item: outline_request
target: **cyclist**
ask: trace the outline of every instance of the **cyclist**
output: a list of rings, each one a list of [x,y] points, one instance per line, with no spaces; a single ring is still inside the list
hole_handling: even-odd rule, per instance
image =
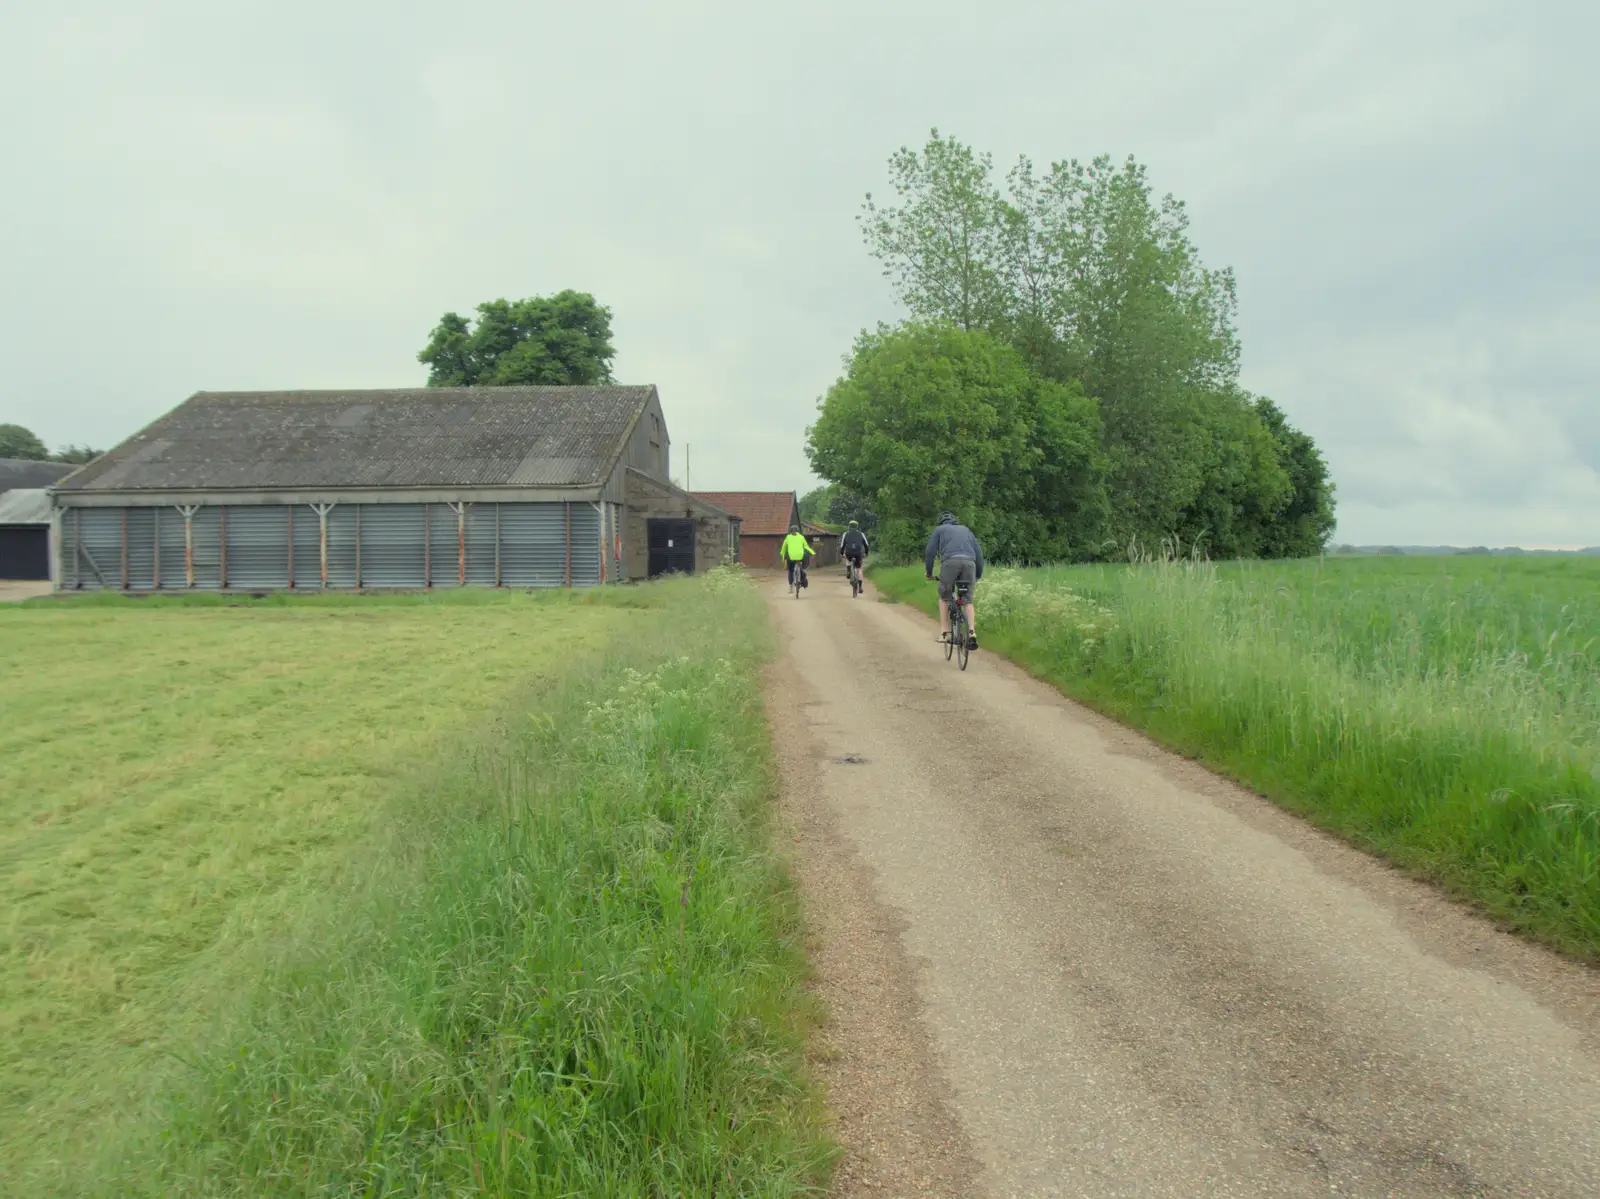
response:
[[[968,593],[967,616],[969,627],[969,649],[978,649],[975,622],[975,609],[971,601],[976,582],[983,574],[983,558],[979,542],[970,529],[959,523],[952,512],[946,510],[939,513],[939,522],[930,536],[925,551],[925,575],[931,582],[934,578],[934,563],[937,556],[941,563],[938,586],[941,631],[939,639],[941,643],[951,639],[950,604],[957,586],[964,584]]]
[[[851,520],[841,542],[841,553],[852,570],[859,576],[864,559],[870,552],[868,541],[864,533],[860,530],[858,521]]]
[[[788,584],[792,586],[797,579],[805,586],[805,561],[808,556],[815,556],[815,552],[804,537],[798,525],[791,523],[788,534],[780,546],[780,556],[786,565]]]

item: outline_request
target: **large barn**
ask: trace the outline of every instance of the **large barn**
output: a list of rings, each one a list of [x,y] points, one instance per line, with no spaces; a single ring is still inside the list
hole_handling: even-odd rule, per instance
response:
[[[657,390],[644,387],[510,387],[358,391],[200,393],[60,484],[53,492],[60,550],[58,588],[137,591],[587,586],[706,569],[737,553],[738,518],[670,484],[670,444]]]

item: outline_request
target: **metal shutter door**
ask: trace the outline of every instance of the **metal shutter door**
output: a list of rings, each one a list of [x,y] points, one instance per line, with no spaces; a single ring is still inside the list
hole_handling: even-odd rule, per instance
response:
[[[461,573],[461,530],[456,512],[448,503],[427,504],[429,527],[429,581],[434,588],[459,586]]]
[[[419,504],[369,504],[361,506],[361,584],[368,588],[422,588],[424,584],[424,506]]]
[[[155,508],[126,508],[127,584],[129,590],[153,591],[155,585],[155,541],[156,531]]]
[[[327,513],[327,533],[328,587],[353,588],[357,587],[357,546],[358,506],[341,504],[336,506]]]
[[[227,584],[230,589],[280,589],[288,586],[288,509],[283,506],[244,506],[227,508]]]
[[[159,566],[158,575],[158,587],[164,590],[186,590],[188,585],[185,538],[185,519],[182,513],[175,508],[162,508],[154,510],[158,533],[157,538]]]
[[[571,509],[571,585],[576,586],[594,586],[600,584],[601,514],[597,507],[589,503],[573,503]]]
[[[301,504],[287,510],[292,521],[293,563],[292,586],[297,590],[313,590],[322,588],[321,541],[321,520],[316,510],[309,505]]]
[[[498,505],[491,503],[480,503],[468,506],[466,519],[467,581],[469,585],[494,586],[498,583],[496,576],[497,546],[497,521]]]
[[[78,510],[81,514],[81,548],[84,552],[79,559],[80,583],[85,589],[120,588],[122,567],[122,528],[123,508],[86,508]]]
[[[221,536],[224,509],[209,505],[201,508],[191,517],[191,532],[195,585],[196,589],[215,590],[221,586],[222,541]]]
[[[507,586],[532,587],[560,587],[566,582],[565,507],[559,503],[526,504],[511,503],[500,505],[502,583]]]

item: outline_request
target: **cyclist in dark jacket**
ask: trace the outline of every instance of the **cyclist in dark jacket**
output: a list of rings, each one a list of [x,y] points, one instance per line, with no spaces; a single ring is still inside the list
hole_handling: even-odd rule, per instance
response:
[[[864,533],[860,530],[858,521],[852,520],[841,540],[840,549],[842,557],[859,573],[864,559],[870,552],[870,546]]]
[[[971,530],[957,521],[953,513],[944,510],[928,541],[925,552],[925,574],[930,581],[934,579],[934,564],[937,557],[940,561],[939,588],[940,604],[941,642],[948,641],[951,635],[949,604],[958,585],[965,585],[968,595],[969,649],[978,648],[975,619],[975,608],[971,601],[976,581],[983,576],[983,558],[979,542]]]

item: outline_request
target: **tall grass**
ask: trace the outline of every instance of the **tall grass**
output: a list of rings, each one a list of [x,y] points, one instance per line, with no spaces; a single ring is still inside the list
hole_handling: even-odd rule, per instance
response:
[[[558,683],[520,696],[471,748],[446,757],[429,777],[391,801],[388,838],[373,847],[361,880],[289,929],[262,990],[214,1039],[187,1049],[187,1073],[114,1160],[96,1163],[100,1193],[123,1195],[794,1195],[823,1178],[829,1157],[817,1104],[801,1073],[802,961],[791,897],[764,844],[770,773],[757,670],[768,649],[761,600],[745,582],[719,572],[712,581],[670,584],[671,601]]]
[[[1600,956],[1600,562],[1511,563],[1436,559],[1428,562],[1360,560],[1251,565],[1164,561],[1128,566],[990,572],[976,599],[984,640],[1069,692],[1236,776],[1318,823],[1445,885],[1506,922],[1585,958]],[[917,571],[877,575],[887,593],[928,604]]]

